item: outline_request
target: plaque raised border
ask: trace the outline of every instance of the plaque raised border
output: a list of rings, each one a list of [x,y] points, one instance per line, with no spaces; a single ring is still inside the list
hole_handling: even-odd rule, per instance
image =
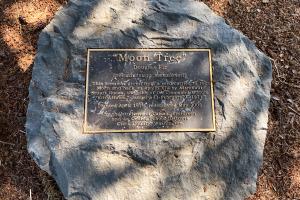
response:
[[[85,95],[84,110],[84,114],[83,133],[85,134],[108,133],[139,133],[162,132],[211,132],[216,131],[216,122],[215,117],[214,100],[213,79],[213,75],[212,58],[211,51],[210,49],[200,48],[190,48],[186,49],[182,48],[183,49],[167,48],[168,49],[160,48],[150,48],[144,49],[140,48],[134,49],[114,49],[90,48],[88,49],[87,50],[87,57],[85,79],[86,77],[85,84]],[[212,123],[213,127],[211,128],[199,128],[169,129],[126,129],[122,130],[110,129],[88,130],[86,129],[87,125],[87,121],[88,97],[89,72],[90,53],[92,51],[128,51],[163,51],[187,51],[185,52],[192,51],[203,51],[208,52],[209,58],[208,57],[209,63],[209,72],[211,97],[212,113]]]

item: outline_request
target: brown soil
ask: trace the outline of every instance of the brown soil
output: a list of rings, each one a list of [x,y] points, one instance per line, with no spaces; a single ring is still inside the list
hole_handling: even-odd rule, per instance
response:
[[[262,2],[266,0],[204,0],[211,8],[226,19],[229,24],[238,29],[254,41],[259,48],[273,59],[273,70],[272,97],[269,113],[269,129],[264,154],[264,162],[259,176],[257,193],[248,199],[268,199],[300,199],[300,89],[300,4],[299,0],[271,0],[267,3]],[[36,52],[36,44],[39,33],[51,19],[61,4],[65,4],[65,0],[0,0],[0,135],[0,200],[14,200],[18,199],[25,200],[29,199],[30,191],[34,200],[50,200],[63,199],[52,178],[38,168],[28,154],[26,148],[25,130],[24,126],[28,101],[28,88],[31,77],[32,62]]]

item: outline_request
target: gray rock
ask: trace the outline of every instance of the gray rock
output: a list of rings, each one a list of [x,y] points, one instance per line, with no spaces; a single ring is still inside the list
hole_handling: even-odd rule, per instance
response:
[[[196,1],[172,0],[71,0],[64,8],[60,9],[53,20],[41,33],[38,44],[38,51],[34,65],[30,89],[26,128],[27,128],[28,150],[38,165],[54,177],[65,198],[72,200],[119,200],[124,199],[128,200],[183,199],[191,200],[208,199],[243,199],[255,192],[257,173],[262,161],[262,155],[267,129],[268,106],[270,97],[271,69],[270,60],[246,37],[226,24],[222,18],[216,15],[204,4]],[[217,131],[208,133],[130,133],[82,134],[86,53],[88,48],[156,48],[211,48],[213,55],[213,74],[215,82],[215,99]]]

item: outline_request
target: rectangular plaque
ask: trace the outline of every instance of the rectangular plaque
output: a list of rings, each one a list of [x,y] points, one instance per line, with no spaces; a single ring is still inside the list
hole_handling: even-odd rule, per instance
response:
[[[85,112],[84,121],[84,133],[123,132],[160,132],[215,131],[215,124],[211,57],[211,53],[209,49],[88,49],[87,59],[86,82]]]

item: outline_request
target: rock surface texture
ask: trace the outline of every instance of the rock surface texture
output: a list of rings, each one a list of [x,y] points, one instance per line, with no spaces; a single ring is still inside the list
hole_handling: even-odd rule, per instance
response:
[[[269,59],[255,47],[249,39],[226,24],[223,18],[216,15],[204,4],[196,1],[172,0],[72,0],[58,12],[53,20],[41,33],[38,44],[38,51],[34,66],[29,96],[30,100],[26,122],[28,145],[28,150],[38,165],[54,177],[66,199],[75,200],[153,200],[160,199],[167,200],[243,199],[255,192],[257,173],[261,164],[264,144],[267,130],[267,123],[271,78],[271,64]],[[82,134],[85,90],[85,73],[87,48],[210,48],[212,52],[217,131],[209,133],[128,133]]]

